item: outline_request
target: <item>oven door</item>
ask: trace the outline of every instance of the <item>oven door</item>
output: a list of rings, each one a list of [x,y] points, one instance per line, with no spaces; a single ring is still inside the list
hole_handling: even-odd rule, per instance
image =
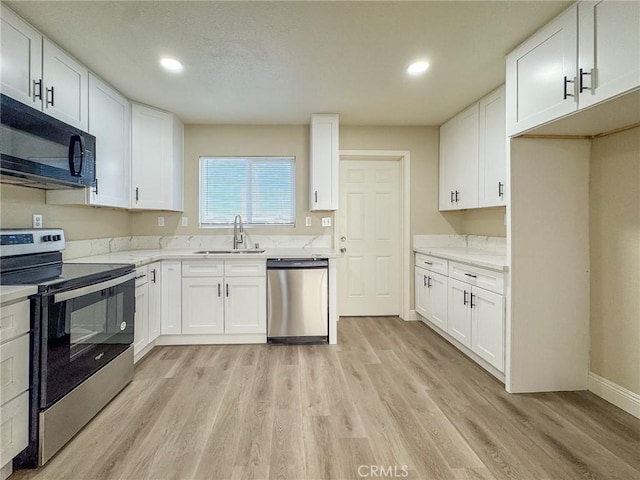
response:
[[[132,344],[134,336],[135,284],[135,271],[126,275],[99,283],[64,292],[44,296],[42,303],[42,322],[41,383],[40,408],[46,409],[125,350]]]

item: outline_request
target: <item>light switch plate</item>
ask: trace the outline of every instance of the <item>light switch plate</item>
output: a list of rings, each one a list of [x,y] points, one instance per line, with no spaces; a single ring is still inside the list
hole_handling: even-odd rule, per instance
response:
[[[162,216],[158,216],[158,226],[163,227],[165,224],[165,218]]]
[[[182,217],[181,220],[181,224],[183,227],[187,227],[188,225],[188,217]]]
[[[330,227],[331,225],[331,217],[323,217],[322,220],[322,226],[325,227]]]
[[[305,224],[307,227],[312,226],[312,217],[310,216],[306,216],[305,219]]]

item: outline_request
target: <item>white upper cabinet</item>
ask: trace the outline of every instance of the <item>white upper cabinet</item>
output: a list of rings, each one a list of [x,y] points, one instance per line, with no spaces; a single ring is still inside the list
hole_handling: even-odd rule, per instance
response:
[[[0,48],[2,60],[2,70],[0,88],[2,93],[37,109],[41,109],[42,103],[42,36],[3,4],[0,7]]]
[[[88,130],[88,69],[35,30],[2,4],[1,40],[2,62],[2,93],[84,131]]]
[[[506,159],[505,92],[503,85],[445,123],[440,128],[440,171],[439,175],[440,185],[439,204],[440,210],[454,210],[505,205]]]
[[[337,210],[339,187],[338,181],[339,161],[339,116],[335,114],[313,114],[310,127],[310,202],[309,211],[324,210]]]
[[[507,130],[509,136],[516,135],[594,105],[639,88],[640,82],[640,2],[605,0],[579,2],[558,16],[507,56],[506,82],[507,86]],[[628,124],[633,124],[638,117],[636,103],[629,106],[615,106],[619,110],[605,113],[612,118],[609,122],[602,122],[602,130],[619,128]],[[565,123],[557,133],[578,134],[593,134],[586,121],[584,126],[577,119],[573,124]],[[614,117],[631,120],[622,124]],[[550,133],[547,128],[542,134]]]
[[[479,127],[478,190],[479,207],[488,207],[505,205],[506,163],[506,137],[505,114],[505,96],[504,85],[497,90],[482,99],[479,103]]]
[[[476,103],[451,119],[441,127],[440,162],[440,210],[446,210],[473,208],[478,206],[478,173],[479,107]],[[444,128],[444,136],[441,135]]]
[[[507,56],[506,67],[507,102],[507,129],[509,135],[513,135],[577,110],[576,85],[577,17],[577,6],[574,5],[549,23]]]
[[[130,126],[131,118],[129,101],[93,74],[89,74],[89,118],[88,131],[96,137],[96,188],[49,190],[46,193],[47,204],[69,204],[127,208],[131,207],[130,192]]]
[[[594,104],[640,86],[640,1],[585,1],[578,4],[578,56],[578,87],[580,108]]]
[[[43,111],[48,114],[64,122],[74,126],[84,131],[88,131],[88,69],[74,59],[50,41],[44,37],[43,42],[43,77],[42,81],[43,95]]]
[[[131,160],[132,164],[131,173],[132,198],[131,203],[132,209],[151,210],[168,210],[181,211],[183,207],[183,126],[179,119],[172,114],[142,105],[132,104],[131,144]]]
[[[91,204],[95,205],[130,208],[130,125],[131,117],[129,101],[94,75],[90,74],[89,79],[89,132],[96,137],[96,171],[97,185],[91,196]]]

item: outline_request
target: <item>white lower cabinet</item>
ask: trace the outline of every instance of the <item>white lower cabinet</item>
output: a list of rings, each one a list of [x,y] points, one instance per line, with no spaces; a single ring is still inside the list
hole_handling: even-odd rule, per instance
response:
[[[447,332],[448,315],[447,294],[447,277],[443,275],[417,267],[416,266],[415,283],[415,287],[416,311],[433,324]]]
[[[160,334],[161,320],[162,296],[162,284],[161,280],[162,276],[161,263],[163,263],[159,261],[136,269],[135,309],[134,342],[134,357],[136,361],[140,359],[149,345],[151,345]]]
[[[149,265],[148,270],[149,279],[148,284],[149,288],[148,307],[149,314],[148,329],[148,343],[152,342],[160,335],[161,321],[162,293],[161,284],[162,286],[162,275],[161,262],[156,262]]]
[[[501,372],[504,372],[505,316],[504,278],[502,273],[416,253],[414,285],[415,310],[430,324],[439,328],[442,332],[446,332],[445,338],[453,339]],[[449,275],[444,275],[434,270],[447,270]]]
[[[504,350],[505,340],[504,336],[505,320],[504,315],[505,307],[504,296],[473,286],[471,291],[473,304],[471,319],[471,336],[472,342],[471,347],[472,351],[481,357],[499,370],[504,372]]]
[[[1,305],[0,311],[0,469],[6,466],[19,453],[28,445],[29,407],[30,325],[30,303],[27,299],[17,303]]]
[[[134,356],[139,355],[149,342],[148,338],[149,314],[149,287],[147,277],[147,266],[136,269],[135,305],[134,330]]]
[[[266,281],[264,277],[232,277],[225,280],[226,286],[225,309],[225,333],[266,333]]]
[[[266,334],[266,264],[264,260],[250,261],[197,260],[182,262],[182,334]]]
[[[181,261],[177,260],[163,260],[161,268],[161,335],[178,335],[182,333],[182,324],[181,320],[182,312],[182,280]]]
[[[182,279],[182,334],[199,334],[224,333],[224,301],[222,292],[224,283],[224,277],[190,277]]]
[[[448,287],[448,333],[466,347],[471,348],[471,311],[469,307],[469,300],[471,287],[468,285],[455,279],[449,278]]]

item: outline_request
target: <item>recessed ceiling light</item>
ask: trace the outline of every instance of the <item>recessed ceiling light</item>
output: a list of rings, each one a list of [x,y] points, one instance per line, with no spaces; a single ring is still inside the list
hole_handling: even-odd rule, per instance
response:
[[[181,72],[183,69],[183,65],[178,60],[171,58],[165,57],[160,60],[160,63],[163,68],[168,71],[173,72]]]
[[[429,67],[429,63],[425,61],[420,61],[412,63],[407,69],[407,73],[410,75],[414,75],[415,76],[423,74]]]

